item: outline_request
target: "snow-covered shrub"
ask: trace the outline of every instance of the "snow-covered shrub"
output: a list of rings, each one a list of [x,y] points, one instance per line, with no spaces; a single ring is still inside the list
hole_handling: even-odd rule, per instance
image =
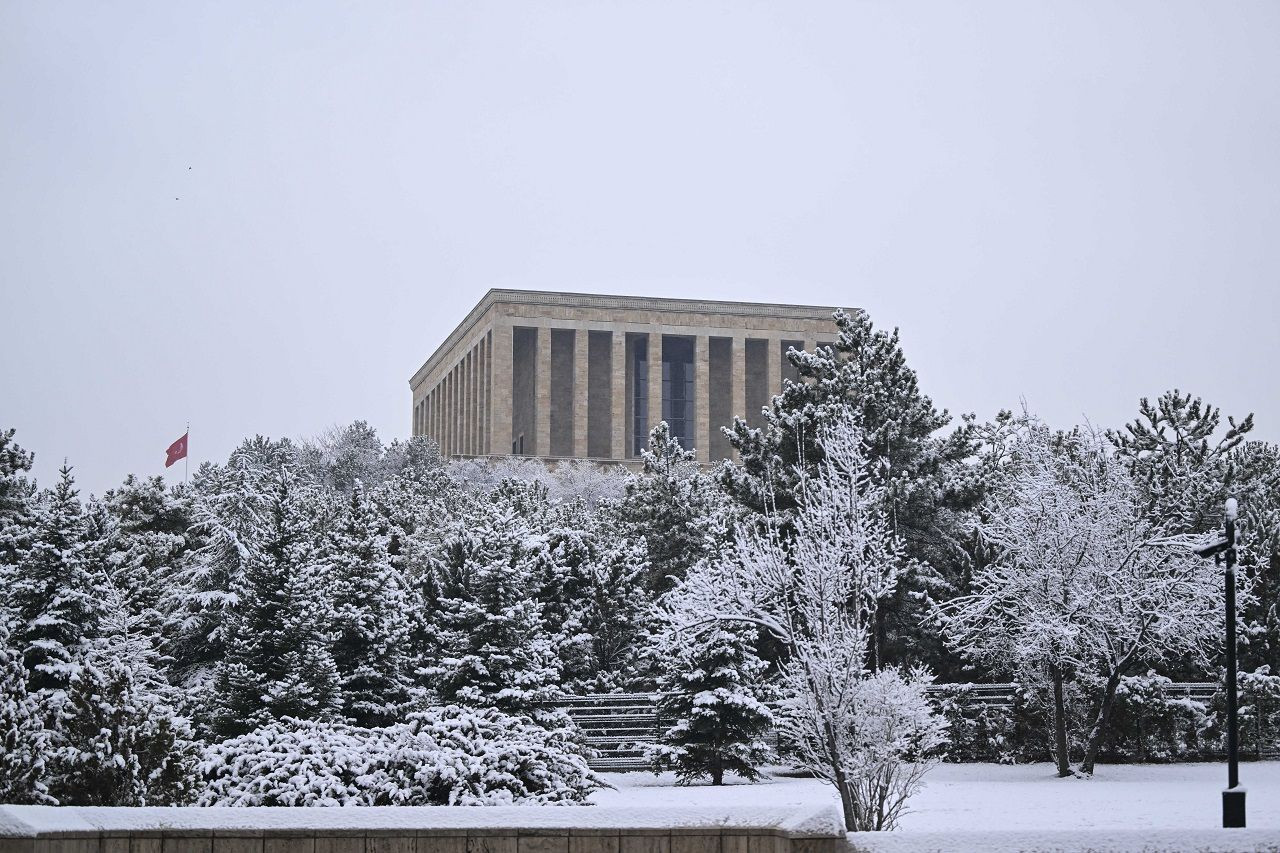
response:
[[[1011,709],[990,705],[974,697],[973,685],[947,685],[935,701],[941,716],[947,723],[949,743],[945,757],[947,762],[990,762],[1006,764],[1018,763],[1020,756],[1019,744],[1016,739]]]
[[[1280,749],[1280,675],[1271,675],[1269,666],[1265,665],[1252,672],[1239,672],[1237,676],[1240,749],[1243,758],[1260,758],[1276,754]],[[1213,751],[1219,755],[1226,751],[1226,695],[1224,674],[1219,674],[1219,688],[1211,699],[1212,721],[1204,735]]]
[[[362,728],[340,723],[284,719],[207,748],[199,769],[207,785],[198,799],[201,805],[247,806],[576,804],[602,784],[590,770],[570,728],[547,729],[527,718],[511,716],[497,710],[445,706],[411,715],[405,722],[378,728]]]
[[[1189,698],[1170,694],[1171,679],[1148,671],[1145,675],[1123,678],[1117,690],[1113,723],[1102,753],[1108,761],[1130,761],[1145,762],[1195,760],[1205,754],[1205,744],[1200,734],[1211,725],[1212,719],[1204,703]]]
[[[914,670],[905,675],[895,667],[888,667],[854,683],[850,699],[852,730],[835,733],[844,757],[844,768],[859,830],[890,830],[896,826],[908,799],[920,789],[926,772],[941,759],[942,748],[947,744],[947,723],[932,708],[924,691],[933,679],[923,670]],[[826,735],[817,730],[810,730],[810,739]],[[817,743],[809,743],[810,749],[821,749]]]
[[[1242,749],[1260,759],[1266,754],[1274,755],[1280,749],[1280,675],[1271,675],[1269,666],[1265,665],[1252,672],[1239,673],[1240,718]]]

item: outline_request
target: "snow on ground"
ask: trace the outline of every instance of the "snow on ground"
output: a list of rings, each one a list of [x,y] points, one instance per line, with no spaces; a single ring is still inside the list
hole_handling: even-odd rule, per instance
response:
[[[1093,779],[1056,779],[1051,763],[1025,765],[943,764],[928,774],[925,787],[909,804],[910,813],[900,822],[903,831],[942,832],[961,830],[1073,830],[1212,829],[1221,827],[1221,793],[1226,777],[1225,763],[1101,766]],[[597,791],[590,799],[597,804],[619,806],[782,806],[837,802],[832,788],[815,780],[775,776],[758,784],[739,783],[717,788],[707,785],[675,787],[673,774],[601,774],[616,790]],[[1280,829],[1280,761],[1241,764],[1241,782],[1247,789],[1249,828]]]

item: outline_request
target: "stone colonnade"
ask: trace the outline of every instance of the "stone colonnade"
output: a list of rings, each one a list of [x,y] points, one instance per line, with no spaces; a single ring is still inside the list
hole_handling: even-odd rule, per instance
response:
[[[666,405],[671,415],[683,410],[684,395],[691,390],[690,417],[681,418],[686,439],[703,463],[730,456],[728,443],[719,430],[739,414],[758,424],[760,409],[782,389],[783,377],[797,378],[784,353],[790,347],[812,350],[819,342],[810,330],[757,331],[748,329],[595,322],[541,317],[504,317],[454,347],[455,361],[427,389],[414,392],[413,433],[434,438],[446,456],[525,455],[549,458],[635,459],[652,425],[664,419],[664,393],[660,370],[648,367],[669,360],[659,354],[692,351],[692,358],[670,371],[672,380],[690,368],[693,382],[669,383]]]

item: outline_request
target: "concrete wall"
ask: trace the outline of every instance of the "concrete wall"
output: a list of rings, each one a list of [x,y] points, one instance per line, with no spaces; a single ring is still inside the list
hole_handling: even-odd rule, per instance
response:
[[[386,807],[310,808],[61,808],[0,806],[0,853],[835,853],[844,836],[835,807],[679,809],[576,807]]]

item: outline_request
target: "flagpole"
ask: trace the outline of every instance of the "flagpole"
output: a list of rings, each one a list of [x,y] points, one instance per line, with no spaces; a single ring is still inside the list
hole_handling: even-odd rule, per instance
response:
[[[189,422],[187,422],[186,434],[187,438],[187,451],[184,455],[184,491],[188,483],[189,463],[189,431],[190,429]]]

